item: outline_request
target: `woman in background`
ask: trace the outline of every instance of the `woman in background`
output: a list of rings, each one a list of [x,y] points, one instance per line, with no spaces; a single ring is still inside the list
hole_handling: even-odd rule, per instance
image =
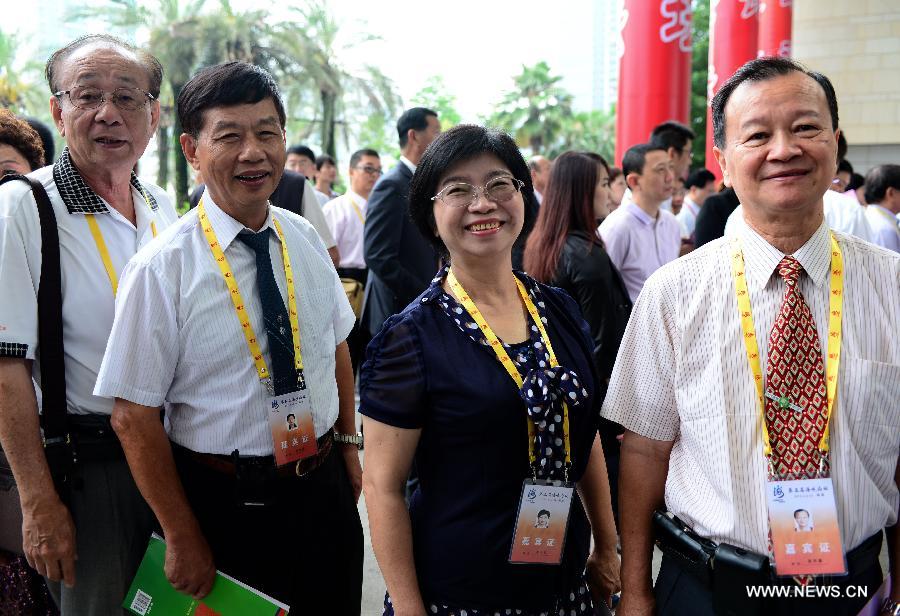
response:
[[[619,167],[609,167],[609,206],[608,208],[609,212],[615,211],[621,204],[624,195],[627,188],[627,186],[623,172]]]

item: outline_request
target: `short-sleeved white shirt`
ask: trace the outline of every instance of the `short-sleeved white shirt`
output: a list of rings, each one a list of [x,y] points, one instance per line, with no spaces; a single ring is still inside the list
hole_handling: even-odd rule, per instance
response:
[[[766,554],[768,522],[765,494],[766,471],[758,399],[744,345],[731,266],[733,239],[725,236],[663,267],[649,278],[631,313],[606,396],[601,415],[647,438],[673,442],[665,490],[666,506],[704,537]],[[844,549],[852,549],[874,533],[896,522],[900,496],[894,478],[900,444],[900,353],[895,334],[900,328],[900,256],[854,237],[835,232],[843,254],[844,272],[842,339],[837,391],[830,431],[830,464]],[[766,366],[769,335],[784,296],[785,284],[774,270],[784,255],[739,219],[735,232],[741,241],[762,369]],[[804,269],[798,284],[815,320],[821,348],[827,348],[831,256],[829,228],[825,222],[794,255]]]
[[[865,213],[871,229],[871,241],[876,244],[894,251],[895,252],[900,252],[900,223],[893,213],[881,206],[876,204],[869,204],[865,209]]]
[[[366,267],[363,247],[365,218],[367,210],[367,200],[352,191],[348,190],[346,194],[329,201],[323,208],[324,214],[335,240],[340,256],[340,267],[362,269]]]
[[[68,412],[72,414],[111,414],[113,399],[92,395],[114,315],[114,300],[111,284],[86,219],[86,214],[94,214],[115,270],[120,274],[131,257],[152,238],[151,220],[160,232],[178,219],[170,200],[160,188],[132,177],[132,193],[136,215],[136,226],[111,207],[84,182],[64,150],[57,163],[34,172],[29,176],[40,182],[48,193],[57,222],[60,248],[64,358]],[[35,201],[28,185],[17,180],[0,187],[0,286],[3,298],[0,302],[0,357],[39,359],[37,301],[41,272],[41,227]],[[35,381],[40,384],[40,365],[34,362]],[[146,192],[149,198],[146,202],[141,192]]]
[[[228,454],[238,449],[241,455],[272,455],[273,449],[266,411],[268,395],[258,376],[228,290],[200,226],[196,208],[137,254],[122,275],[114,324],[95,390],[98,395],[113,396],[151,407],[165,405],[170,439],[179,445],[199,452]],[[330,430],[338,416],[338,399],[335,375],[335,349],[350,332],[356,319],[321,239],[305,218],[272,206],[264,226],[273,228],[268,245],[272,266],[282,299],[286,301],[286,282],[280,243],[271,219],[276,216],[283,230],[293,268],[305,378],[310,394],[317,437]],[[210,223],[230,265],[268,368],[272,367],[257,286],[255,253],[236,236],[246,228],[219,208],[206,191],[203,201]]]

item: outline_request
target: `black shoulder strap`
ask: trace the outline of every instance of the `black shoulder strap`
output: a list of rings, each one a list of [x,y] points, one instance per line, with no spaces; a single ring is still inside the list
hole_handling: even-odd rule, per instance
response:
[[[24,181],[30,185],[37,205],[41,229],[41,250],[42,258],[40,282],[38,293],[38,347],[40,351],[42,406],[41,424],[46,444],[67,437],[67,411],[64,360],[60,253],[57,221],[48,195],[40,182],[21,175],[8,175],[0,179],[0,184],[14,180]]]

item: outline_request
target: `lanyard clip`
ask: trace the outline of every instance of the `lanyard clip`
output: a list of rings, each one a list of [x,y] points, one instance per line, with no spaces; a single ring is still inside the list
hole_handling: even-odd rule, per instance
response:
[[[269,397],[274,397],[275,395],[274,387],[273,382],[271,377],[266,377],[268,378],[261,379],[261,383],[265,386],[267,393]]]

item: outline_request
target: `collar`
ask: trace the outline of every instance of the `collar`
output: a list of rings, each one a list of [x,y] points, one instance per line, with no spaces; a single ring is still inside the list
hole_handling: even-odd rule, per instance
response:
[[[367,200],[357,193],[348,188],[348,189],[345,195],[350,201],[354,203],[362,209],[365,209],[367,204]]]
[[[403,155],[401,155],[399,159],[413,174],[416,170],[418,165],[413,164],[410,160]]]
[[[208,218],[215,234],[217,240],[222,247],[223,251],[227,250],[230,245],[240,232],[246,230],[252,233],[256,233],[223,211],[214,201],[209,191],[205,189],[201,198]],[[266,221],[260,230],[268,227],[272,229],[272,236],[278,240],[278,235],[274,228],[271,203],[269,204]]]
[[[765,287],[779,263],[786,255],[770,244],[740,218],[738,234],[741,240],[744,255],[748,287],[752,292]],[[821,287],[827,284],[831,261],[830,231],[825,220],[807,241],[793,255],[816,286]]]
[[[635,202],[631,201],[625,206],[628,212],[630,213],[645,225],[651,225],[656,222],[657,219],[653,218],[638,206]]]
[[[85,181],[71,159],[67,146],[53,166],[53,178],[60,195],[70,214],[110,214],[108,205]],[[132,188],[142,195],[152,211],[156,212],[159,206],[153,195],[146,191],[132,170],[130,181]]]

